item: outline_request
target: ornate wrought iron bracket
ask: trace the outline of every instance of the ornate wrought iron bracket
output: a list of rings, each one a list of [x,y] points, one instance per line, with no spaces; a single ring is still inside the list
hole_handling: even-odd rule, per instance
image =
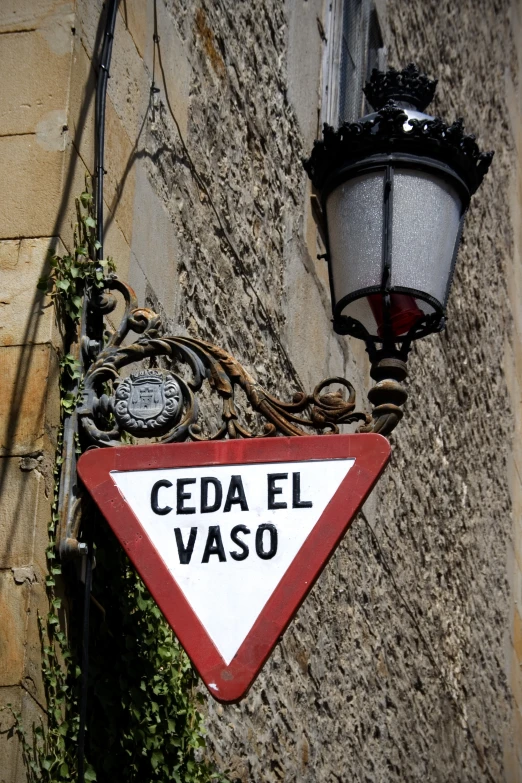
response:
[[[372,375],[378,382],[368,395],[375,407],[372,416],[355,410],[355,390],[349,381],[340,377],[327,378],[317,385],[311,394],[297,391],[291,402],[281,401],[262,387],[234,357],[219,347],[193,337],[164,335],[159,316],[148,308],[140,308],[133,290],[114,275],[105,280],[105,289],[94,305],[104,314],[114,309],[117,301],[111,292],[118,292],[125,300],[125,312],[119,327],[114,332],[106,332],[103,346],[84,335],[80,341],[85,372],[79,405],[65,428],[59,527],[57,544],[60,556],[64,558],[86,553],[86,544],[79,541],[81,491],[76,481],[76,431],[83,448],[112,447],[145,440],[163,443],[225,439],[303,435],[310,431],[320,434],[337,434],[341,425],[361,422],[358,431],[389,434],[403,415],[400,407],[407,396],[400,383],[406,376],[405,361],[374,356]],[[221,410],[207,420],[200,416],[199,396],[208,392],[218,394]],[[133,343],[126,340],[131,333],[139,336]],[[242,390],[244,402],[238,401],[237,389]],[[334,385],[344,387],[335,391],[327,390]]]

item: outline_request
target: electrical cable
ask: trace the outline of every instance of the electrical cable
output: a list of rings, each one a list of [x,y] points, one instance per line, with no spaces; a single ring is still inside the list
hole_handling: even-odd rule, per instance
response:
[[[110,0],[107,6],[106,20],[96,88],[95,119],[96,159],[95,166],[96,182],[95,201],[97,251],[97,260],[101,261],[103,257],[104,229],[103,211],[104,199],[103,193],[105,126],[105,116],[107,89],[112,50],[119,0]],[[89,629],[93,560],[93,535],[88,535],[88,552],[85,562],[83,609],[82,646],[78,747],[78,783],[85,783],[85,742],[88,694],[89,656]],[[102,316],[101,321],[101,331],[103,327]]]
[[[110,0],[108,5],[105,32],[100,60],[96,93],[95,121],[96,129],[96,225],[97,240],[99,244],[97,255],[98,260],[103,259],[104,224],[103,217],[103,180],[105,172],[104,167],[105,121],[106,98],[108,80],[110,76],[109,70],[111,61],[113,43],[119,0]]]
[[[89,643],[90,600],[91,594],[93,557],[92,548],[92,540],[90,540],[88,553],[85,559],[85,575],[83,609],[81,676],[79,715],[78,752],[78,779],[79,783],[84,783],[85,763],[85,738],[88,692]]]

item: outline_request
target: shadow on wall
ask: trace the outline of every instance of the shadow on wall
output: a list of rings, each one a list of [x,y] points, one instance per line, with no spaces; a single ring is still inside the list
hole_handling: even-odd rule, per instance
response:
[[[38,328],[40,307],[44,295],[36,289],[29,312],[33,314],[28,320],[22,340],[22,347],[9,402],[6,406],[6,416],[7,424],[3,446],[6,457],[0,461],[0,498],[6,487],[10,458],[16,451],[16,442],[21,421],[22,401],[30,392],[31,375],[34,367],[35,348],[32,344],[35,340]],[[61,199],[52,232],[51,249],[59,234],[71,199],[78,195],[72,193],[77,160],[77,156],[72,155],[65,173]],[[85,89],[85,96],[78,119],[77,132],[73,141],[74,147],[79,150],[90,106],[95,94],[96,79],[94,66],[92,63],[90,76]],[[19,523],[22,507],[26,505],[23,490],[11,507],[11,527],[4,543],[4,557],[10,558],[15,528]],[[97,60],[101,47],[105,25],[105,13],[101,13],[95,41],[93,61]],[[44,395],[39,410],[32,411],[32,417],[39,423],[45,419],[46,396]],[[46,383],[56,383],[59,378],[50,374]],[[45,274],[47,264],[43,264],[40,275]]]
[[[30,417],[41,430],[46,427],[47,396],[39,387],[38,394],[31,394],[31,384],[36,381],[45,383],[47,387],[59,383],[58,370],[56,361],[44,378],[37,371],[35,358],[37,350],[34,344],[37,337],[40,317],[45,306],[45,294],[35,288],[24,333],[20,341],[20,355],[10,396],[3,410],[7,424],[3,440],[1,444],[5,457],[0,459],[0,496],[7,490],[10,461],[16,456],[37,458],[32,464],[43,469],[49,478],[46,493],[52,493],[52,460],[39,454],[16,454],[24,410],[30,409]],[[62,195],[51,234],[49,249],[55,248],[72,200],[80,194],[72,193],[83,136],[90,110],[96,94],[97,73],[95,64],[99,61],[106,24],[106,10],[99,19],[90,70],[79,115],[76,119],[76,132],[72,141],[75,153],[70,157],[63,181]],[[164,154],[176,155],[175,151],[164,144],[153,155],[145,149],[139,149],[139,143],[151,108],[154,91],[154,82],[137,137],[112,201],[108,208],[109,215],[105,223],[106,232],[115,219],[115,214],[121,199],[126,182],[136,161],[148,157],[156,163]],[[27,514],[27,498],[22,481],[16,497],[9,498],[10,526],[3,543],[2,558],[5,562],[10,562],[22,508]],[[158,40],[156,44],[164,94],[168,108],[175,123],[186,159],[193,176],[200,183],[200,178],[191,159],[169,99],[165,75]],[[47,259],[42,266],[39,277],[49,272]],[[39,400],[38,409],[31,408],[35,397]],[[157,23],[157,18],[155,13],[155,30]]]

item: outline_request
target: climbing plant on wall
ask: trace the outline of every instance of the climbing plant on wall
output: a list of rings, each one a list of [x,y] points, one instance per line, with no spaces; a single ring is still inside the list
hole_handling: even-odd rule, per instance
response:
[[[87,729],[85,780],[112,783],[119,781],[199,783],[215,780],[226,782],[222,774],[214,773],[205,759],[203,717],[198,707],[203,698],[197,689],[197,677],[164,618],[103,520],[96,520],[96,566],[91,600],[95,607],[91,621]],[[48,551],[48,616],[40,619],[43,659],[43,676],[47,700],[48,715],[47,726],[24,727],[20,715],[15,714],[15,731],[21,740],[29,783],[78,781],[77,746],[79,725],[80,641],[81,600],[73,600],[65,607],[59,586],[68,584],[67,594],[74,596],[79,571],[72,564],[63,569],[56,557],[54,534],[58,520],[57,507],[61,461],[60,438],[55,470],[56,488]],[[50,254],[50,274],[40,280],[39,287],[51,297],[66,334],[73,335],[82,313],[83,298],[90,289],[103,287],[104,273],[114,271],[113,261],[95,261],[98,247],[92,195],[89,186],[77,201],[78,222],[73,254]],[[74,410],[82,389],[81,366],[72,353],[66,353],[61,360],[61,403],[64,418]]]

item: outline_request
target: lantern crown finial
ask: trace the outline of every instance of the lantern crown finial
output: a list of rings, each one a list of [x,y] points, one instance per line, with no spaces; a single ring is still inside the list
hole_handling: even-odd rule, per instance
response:
[[[377,111],[382,108],[391,100],[423,112],[433,99],[438,81],[429,79],[427,75],[421,72],[415,64],[411,63],[400,71],[391,68],[385,72],[374,69],[371,76],[364,89],[366,97],[371,106]]]

